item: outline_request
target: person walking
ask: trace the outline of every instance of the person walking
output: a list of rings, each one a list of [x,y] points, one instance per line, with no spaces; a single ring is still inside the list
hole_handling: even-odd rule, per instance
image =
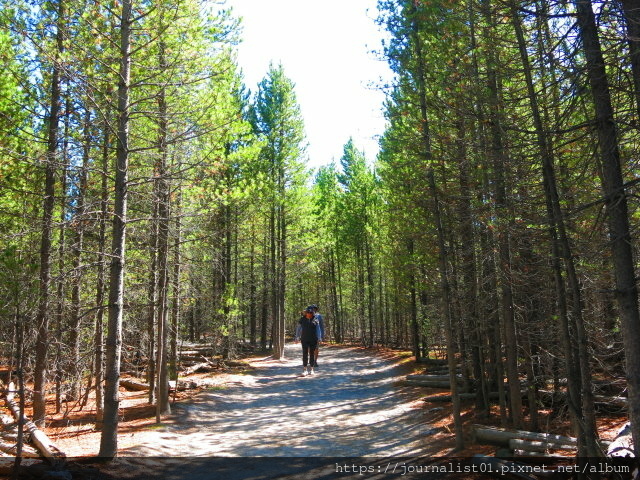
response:
[[[325,334],[324,321],[323,317],[319,312],[319,307],[315,304],[310,306],[314,313],[314,317],[318,322],[320,328],[321,338],[325,339]],[[314,362],[316,370],[318,366],[317,360],[319,352],[319,348],[320,344],[319,344],[315,351],[315,357]]]
[[[311,307],[307,307],[303,312],[303,314],[298,323],[295,337],[296,341],[300,341],[302,346],[303,366],[302,376],[305,376],[314,374],[315,358],[315,352],[319,343],[322,339],[322,336],[319,323],[315,317],[315,313]]]

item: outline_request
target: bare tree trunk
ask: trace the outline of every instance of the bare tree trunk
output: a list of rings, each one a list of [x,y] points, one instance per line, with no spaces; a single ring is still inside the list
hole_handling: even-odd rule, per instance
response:
[[[62,409],[62,388],[64,373],[63,356],[62,351],[66,304],[65,292],[65,288],[67,280],[65,273],[66,235],[67,197],[67,168],[69,164],[68,155],[68,145],[70,136],[69,131],[70,115],[66,114],[64,120],[63,144],[62,149],[61,188],[61,192],[59,202],[60,207],[59,226],[58,263],[57,296],[57,311],[55,317],[55,333],[57,341],[55,343],[56,348],[55,359],[53,363],[55,370],[55,393],[56,413],[60,413]],[[65,112],[69,112],[71,109],[70,97],[67,96],[65,103]]]
[[[156,401],[156,422],[160,423],[162,415],[170,414],[167,354],[168,324],[168,290],[169,218],[170,214],[169,203],[169,193],[167,165],[167,130],[168,126],[166,96],[165,90],[163,85],[158,96],[159,120],[158,152],[159,156],[158,175],[157,180],[158,184],[158,280],[157,293],[158,297],[157,360],[157,387],[158,395]],[[159,43],[159,67],[161,71],[166,70],[165,47],[164,41],[161,39]]]
[[[256,260],[255,247],[255,231],[253,223],[250,238],[250,255],[249,278],[249,331],[250,345],[255,346],[257,345],[257,317],[256,302],[257,304],[256,289],[255,260]]]
[[[84,140],[81,171],[79,177],[79,183],[77,187],[76,210],[73,223],[76,230],[73,248],[73,281],[71,307],[70,329],[71,337],[71,369],[72,381],[71,396],[74,400],[79,398],[80,392],[82,370],[80,355],[81,307],[81,290],[83,277],[82,270],[82,256],[84,244],[85,198],[87,187],[91,136],[90,123],[91,111],[86,107],[84,127]]]
[[[488,376],[492,385],[488,390],[497,390],[499,399],[500,422],[504,428],[508,422],[506,404],[506,393],[503,380],[504,372],[503,366],[502,343],[500,331],[500,318],[497,294],[497,270],[494,249],[495,242],[493,231],[485,224],[479,232],[481,257],[480,261],[481,269],[479,284],[481,294],[480,298],[486,299],[478,307],[478,314],[481,324],[481,343],[486,341],[488,364],[486,368]],[[473,78],[479,85],[482,81],[479,67],[475,20],[476,16],[474,1],[468,1],[469,14],[468,19],[470,27],[470,42],[472,50],[472,58]],[[486,130],[488,122],[483,109],[479,106],[474,109],[477,119],[477,132],[480,136],[481,154],[485,154],[489,150]],[[489,192],[490,188],[490,182],[488,173],[485,168],[482,174],[482,191],[478,193],[478,203],[487,205],[487,201],[483,196],[482,192]],[[485,103],[484,92],[479,91],[476,95],[478,105]]]
[[[338,301],[337,312],[339,312],[339,316],[336,318],[337,326],[337,336],[340,342],[345,342],[345,331],[344,327],[345,321],[344,314],[344,310],[342,302],[343,300],[343,296],[341,266],[340,258],[337,251],[336,253],[336,259],[335,263],[336,269],[336,275],[337,289]]]
[[[425,67],[423,61],[423,47],[416,17],[412,21],[412,34],[417,62],[417,79],[418,93],[420,102],[421,138],[422,155],[427,163],[428,172],[427,172],[429,188],[434,204],[434,219],[438,241],[438,261],[442,294],[448,362],[451,387],[452,404],[456,442],[456,449],[460,450],[464,448],[463,429],[461,415],[461,408],[457,382],[456,361],[453,329],[454,325],[448,273],[446,244],[441,214],[439,197],[435,181],[432,162],[433,162],[429,124],[426,101],[427,95],[425,81]],[[417,15],[415,4],[412,8],[412,14]]]
[[[438,254],[441,286],[443,298],[443,308],[445,319],[445,332],[447,344],[447,356],[449,371],[449,375],[456,442],[456,449],[461,451],[464,447],[463,430],[461,415],[461,409],[456,367],[456,351],[454,343],[453,323],[451,304],[451,300],[450,286],[448,276],[445,239],[440,210],[440,202],[438,192],[436,187],[433,169],[430,168],[428,174],[429,186],[434,203],[434,217],[437,233],[439,250]]]
[[[125,254],[128,188],[129,132],[129,108],[131,54],[130,50],[131,32],[131,17],[132,7],[131,0],[123,0],[122,7],[120,33],[120,68],[118,86],[118,113],[114,208],[110,270],[108,324],[106,347],[105,404],[99,456],[111,459],[117,455],[117,440],[119,409],[119,398],[118,389],[119,385],[123,316]]]
[[[487,46],[487,79],[489,110],[489,126],[491,138],[491,148],[496,214],[499,223],[498,236],[498,249],[502,316],[505,339],[506,361],[506,370],[510,396],[510,402],[512,421],[515,428],[521,428],[523,423],[518,366],[518,345],[515,318],[513,308],[513,298],[511,270],[510,233],[510,216],[509,212],[505,170],[507,163],[503,142],[502,119],[497,72],[496,67],[498,61],[495,57],[494,46]],[[487,25],[487,42],[490,38],[491,29],[494,24],[493,15],[488,0],[483,0],[482,6]]]
[[[286,258],[287,254],[286,249],[287,245],[286,240],[286,224],[284,198],[282,199],[277,211],[276,227],[277,237],[277,263],[275,267],[277,271],[276,279],[277,277],[276,319],[277,328],[274,337],[274,348],[275,358],[284,358],[285,338],[285,317],[286,277]],[[284,173],[281,169],[279,173],[278,183],[282,198],[285,194]]]
[[[614,267],[616,290],[616,297],[618,304],[625,352],[629,407],[629,414],[636,457],[640,455],[640,316],[638,308],[638,291],[634,267],[635,265],[632,249],[627,199],[621,167],[618,136],[605,65],[600,44],[595,17],[590,0],[575,0],[578,24],[586,60],[587,74],[594,103],[602,176],[602,185],[607,212],[610,243]]]
[[[374,275],[374,269],[371,257],[371,247],[368,233],[365,231],[365,253],[366,269],[367,277],[366,275],[367,303],[368,308],[367,313],[369,321],[369,346],[373,347],[375,343],[375,311],[376,313],[375,304]],[[369,222],[368,217],[365,221],[365,226]]]
[[[147,369],[146,374],[147,380],[150,386],[148,394],[148,403],[153,404],[156,400],[156,327],[158,315],[158,294],[157,290],[158,276],[158,270],[157,266],[158,260],[158,206],[157,181],[154,181],[153,198],[153,206],[150,244],[151,248],[151,266],[149,274],[149,280],[148,291],[149,299],[147,323]],[[158,173],[156,170],[154,173],[157,178]]]
[[[573,298],[572,318],[577,336],[578,366],[572,359],[567,362],[568,369],[570,409],[579,428],[578,435],[581,455],[595,457],[599,454],[596,442],[597,437],[587,342],[582,313],[582,294],[560,204],[556,181],[552,149],[545,134],[540,110],[535,92],[532,73],[524,36],[516,4],[512,0],[510,4],[512,21],[516,34],[527,85],[527,89],[542,165],[542,172],[549,219],[550,232],[554,255],[561,253]],[[560,273],[555,275],[557,296],[564,296],[564,281]],[[562,305],[560,318],[562,322],[568,322],[565,299],[557,298]],[[571,337],[564,339],[567,357],[573,355]],[[566,327],[561,329],[564,335],[570,335],[570,329]],[[555,259],[554,266],[559,267]]]
[[[174,244],[173,275],[172,283],[173,285],[173,294],[171,322],[171,350],[170,354],[171,358],[170,375],[172,379],[177,381],[178,377],[178,342],[181,313],[180,302],[181,304],[181,289],[180,285],[181,263],[181,243],[182,239],[181,210],[182,192],[181,185],[178,185],[178,189],[176,193],[175,210],[174,214],[175,222]],[[181,163],[178,160],[177,170],[179,171]]]
[[[96,428],[101,430],[103,421],[104,403],[104,330],[103,326],[105,291],[105,271],[106,227],[107,221],[109,192],[108,188],[109,154],[111,143],[110,135],[111,129],[109,124],[110,116],[110,109],[107,109],[103,127],[102,164],[102,174],[100,209],[99,224],[98,257],[97,283],[96,290],[96,304],[97,310],[95,320],[95,335],[94,339],[95,355],[96,414]],[[107,96],[111,97],[111,90]]]
[[[478,314],[477,298],[478,294],[475,247],[474,220],[471,211],[471,188],[469,178],[469,166],[464,142],[465,132],[464,122],[461,118],[458,125],[458,136],[457,141],[458,149],[459,181],[461,198],[458,209],[460,224],[459,236],[462,243],[461,265],[464,288],[462,299],[463,325],[470,330],[471,350],[472,362],[476,396],[476,410],[481,417],[486,417],[488,413],[488,388],[485,375],[485,366]]]
[[[333,251],[333,247],[330,251],[329,278],[332,303],[333,323],[334,328],[333,337],[337,342],[341,342],[343,340],[339,335],[340,330],[338,326],[340,325],[340,316],[338,299],[337,288],[337,284],[334,249]]]
[[[411,323],[413,342],[413,352],[417,363],[421,359],[420,343],[420,334],[418,322],[417,303],[417,297],[415,281],[416,271],[414,252],[414,243],[413,239],[409,239],[407,247],[410,260],[410,268],[408,273],[409,277],[410,301]]]
[[[25,417],[24,413],[25,403],[24,372],[24,319],[20,310],[20,300],[16,297],[15,314],[16,342],[16,359],[17,375],[19,395],[19,411],[17,439],[16,452],[16,456],[14,464],[15,471],[17,472],[22,460],[22,453],[24,442],[24,431]],[[9,377],[9,384],[12,382]]]
[[[271,306],[272,330],[271,341],[273,348],[273,356],[276,360],[280,358],[280,354],[278,341],[279,337],[279,330],[278,301],[279,297],[278,292],[278,270],[277,241],[276,236],[277,232],[276,217],[276,207],[272,206],[269,219],[270,255],[270,260],[271,276],[270,283],[271,289],[270,294]]]
[[[35,324],[37,329],[36,340],[36,353],[34,377],[33,420],[37,426],[43,426],[45,421],[46,413],[45,397],[46,393],[47,369],[47,361],[49,342],[48,334],[49,314],[50,267],[52,243],[51,239],[53,226],[52,221],[55,202],[56,158],[59,126],[60,90],[61,56],[64,50],[63,43],[65,15],[65,0],[58,0],[56,43],[56,53],[53,63],[51,82],[50,108],[48,118],[48,136],[45,173],[45,190],[43,206],[42,229],[40,253],[39,299]]]
[[[269,256],[268,245],[269,245],[267,233],[265,233],[265,237],[263,245],[263,260],[262,297],[261,322],[260,343],[262,350],[266,349],[268,333],[269,313],[269,307],[270,303],[269,292],[270,283],[269,274],[270,273],[269,266]]]

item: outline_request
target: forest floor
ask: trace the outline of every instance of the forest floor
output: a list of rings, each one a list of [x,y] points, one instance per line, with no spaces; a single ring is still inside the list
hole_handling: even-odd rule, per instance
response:
[[[303,471],[309,479],[318,476],[329,467],[335,472],[334,458],[416,457],[429,458],[451,456],[454,446],[451,404],[431,404],[421,401],[423,397],[438,390],[402,385],[403,376],[425,370],[413,362],[409,353],[390,350],[330,346],[322,347],[317,374],[301,378],[299,345],[288,344],[284,361],[257,357],[247,359],[250,367],[240,371],[217,374],[202,374],[189,377],[207,385],[203,390],[179,392],[171,414],[159,426],[155,421],[154,407],[147,404],[147,392],[122,392],[122,419],[119,430],[119,458],[108,466],[99,466],[101,473],[77,478],[191,478],[275,478],[275,473],[283,471],[293,472],[291,479]],[[46,429],[47,433],[68,456],[76,458],[94,456],[98,453],[100,433],[93,429],[93,412],[90,404],[82,411],[73,411],[55,416]],[[475,421],[472,403],[464,403],[463,415],[467,448],[454,456],[470,456],[477,453],[492,455],[496,447],[471,444],[471,426]],[[600,419],[603,438],[611,437],[625,418],[607,417]],[[555,433],[568,433],[569,423],[555,419],[551,430]],[[221,457],[241,457],[224,461]]]

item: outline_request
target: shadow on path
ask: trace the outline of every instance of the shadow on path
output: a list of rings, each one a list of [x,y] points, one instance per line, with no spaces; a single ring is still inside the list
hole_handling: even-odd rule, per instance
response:
[[[252,466],[262,471],[270,465],[278,470],[284,460],[291,467],[298,464],[310,469],[310,462],[300,462],[297,457],[312,457],[319,459],[333,457],[415,457],[425,454],[425,440],[434,430],[422,420],[423,412],[415,408],[416,390],[411,388],[398,388],[392,384],[403,374],[398,363],[352,348],[322,348],[319,360],[320,366],[315,375],[302,378],[299,345],[286,345],[286,360],[256,362],[257,370],[220,390],[205,391],[189,402],[174,405],[174,422],[163,429],[146,432],[141,438],[141,443],[120,453],[123,462],[135,462],[143,457],[190,457],[188,464],[194,466],[203,460],[193,457],[279,457],[283,460],[240,458],[240,462],[223,463],[232,470],[240,465],[251,470]],[[199,477],[193,471],[188,478],[253,478],[252,475],[235,477],[228,472],[223,475],[218,469],[215,477]],[[162,478],[172,478],[169,474],[171,461],[166,459]],[[184,466],[175,458],[178,475]],[[273,476],[255,478],[279,478]]]

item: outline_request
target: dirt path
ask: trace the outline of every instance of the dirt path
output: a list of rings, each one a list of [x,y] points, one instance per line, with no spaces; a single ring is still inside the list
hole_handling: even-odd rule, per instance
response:
[[[135,433],[133,445],[119,451],[119,457],[106,468],[100,467],[104,479],[140,479],[195,480],[354,478],[367,478],[357,474],[336,473],[337,464],[347,457],[382,472],[387,466],[389,457],[414,457],[426,455],[434,429],[426,423],[419,389],[393,385],[406,374],[406,368],[396,359],[386,358],[353,348],[322,348],[320,366],[315,376],[301,377],[300,345],[286,346],[286,361],[265,360],[253,362],[257,370],[245,375],[229,375],[225,389],[216,388],[203,392],[190,401],[174,405],[174,414],[163,427]]]
[[[301,377],[299,346],[291,344],[286,347],[286,360],[280,362],[268,361],[254,363],[258,368],[253,374],[233,376],[227,388],[206,391],[196,397],[194,402],[175,405],[175,422],[161,430],[149,431],[139,438],[140,444],[121,453],[128,456],[234,456],[245,457],[262,456],[303,457],[362,456],[413,456],[422,453],[425,439],[431,428],[421,422],[424,413],[416,408],[416,391],[392,386],[401,373],[397,365],[390,361],[355,349],[339,348],[324,348],[319,361],[320,367],[314,376]]]

